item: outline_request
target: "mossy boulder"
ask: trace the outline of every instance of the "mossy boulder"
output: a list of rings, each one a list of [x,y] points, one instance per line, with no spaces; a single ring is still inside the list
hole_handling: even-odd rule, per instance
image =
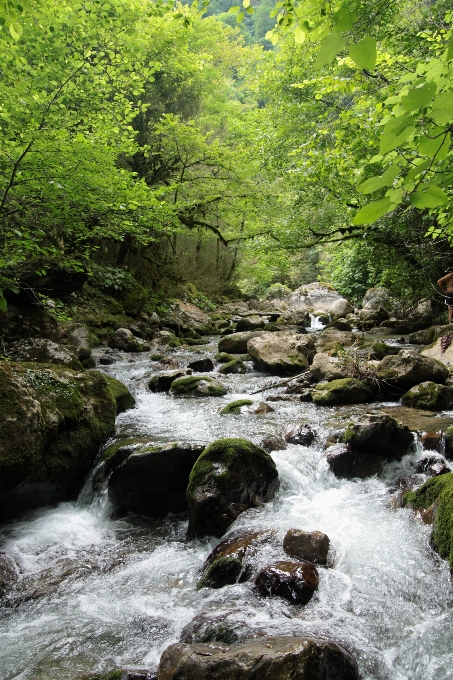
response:
[[[174,396],[202,397],[211,396],[224,396],[228,391],[221,385],[222,384],[213,378],[203,375],[204,376],[194,375],[176,379],[171,383],[170,393]]]
[[[153,392],[168,392],[170,389],[172,384],[175,380],[183,377],[191,373],[191,371],[186,369],[177,369],[170,371],[164,371],[157,373],[151,377],[148,383],[148,388]]]
[[[193,445],[176,442],[164,444],[150,442],[136,445],[132,444],[113,453],[118,462],[128,448],[130,452],[121,463],[114,468],[108,482],[108,490],[109,500],[115,505],[125,510],[149,516],[164,516],[169,512],[181,512],[187,509],[186,490],[193,465],[205,448],[200,445]]]
[[[402,400],[403,406],[434,411],[450,409],[453,405],[453,393],[449,387],[432,382],[427,381],[413,387],[403,395]]]
[[[252,406],[254,402],[250,399],[240,399],[229,403],[225,407],[221,409],[220,414],[223,415],[227,415],[232,414],[237,415],[241,413],[242,407],[247,406]]]
[[[278,473],[274,462],[268,453],[248,440],[236,438],[229,438],[214,441],[198,459],[191,472],[187,492],[189,512],[189,535],[207,535],[222,536],[239,514],[249,508],[254,507],[272,499],[278,486]]]
[[[247,372],[247,368],[243,362],[239,359],[233,359],[233,360],[225,364],[221,367],[219,372],[222,374],[244,374]]]
[[[118,349],[127,352],[139,352],[146,351],[150,349],[149,345],[145,344],[143,340],[134,336],[130,330],[126,328],[118,328],[115,332],[109,339],[108,344],[109,348]]]
[[[262,329],[257,331],[231,333],[221,338],[218,344],[219,353],[240,354],[247,352],[247,344],[250,339],[261,336],[264,332]]]
[[[39,338],[29,338],[31,339],[21,340],[8,344],[4,354],[15,361],[54,364],[71,368],[75,370],[83,370],[83,367],[78,358],[71,349],[47,339]]]
[[[129,409],[134,407],[136,402],[135,399],[128,389],[122,382],[111,376],[104,374],[104,376],[107,381],[109,389],[116,403],[116,413],[117,415]]]
[[[120,291],[116,293],[116,295],[121,303],[125,313],[129,316],[138,316],[142,311],[147,301],[149,294],[147,290],[140,285],[137,281],[130,279],[125,287]]]
[[[218,352],[215,356],[215,360],[219,363],[228,363],[234,360],[233,356],[225,352]]]
[[[374,393],[371,387],[364,382],[354,378],[342,378],[326,383],[318,384],[312,392],[312,399],[315,404],[323,406],[343,405],[347,404],[366,403],[372,401],[374,397]]]
[[[438,552],[440,556],[448,560],[450,568],[453,574],[453,473],[447,473],[430,479],[417,490],[406,494],[403,499],[403,505],[415,509],[427,511],[430,507],[433,511],[431,515],[434,519],[434,526],[431,538],[431,545]]]
[[[289,333],[285,331],[276,331],[278,332],[265,333],[248,341],[247,350],[258,369],[278,375],[289,375],[299,373],[308,368],[316,353],[314,342],[311,336],[297,333]]]
[[[448,368],[433,358],[419,354],[413,350],[402,350],[396,355],[390,355],[385,357],[380,363],[377,370],[377,374],[379,379],[390,386],[406,390],[423,382],[430,381],[440,384],[444,384],[449,376]]]
[[[0,414],[0,517],[11,517],[24,510],[76,497],[101,445],[114,433],[115,426],[116,404],[105,376],[96,371],[78,371],[49,364],[0,362],[0,399],[2,406]]]

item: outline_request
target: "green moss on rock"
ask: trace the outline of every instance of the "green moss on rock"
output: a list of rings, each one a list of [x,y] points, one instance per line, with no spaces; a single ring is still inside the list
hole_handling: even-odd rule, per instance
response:
[[[221,409],[220,414],[224,415],[233,414],[240,414],[242,406],[249,406],[253,405],[253,401],[249,399],[242,399],[231,402]]]
[[[107,381],[109,389],[116,403],[116,411],[117,415],[129,409],[134,407],[136,402],[134,397],[123,383],[109,375],[105,374],[103,375]]]
[[[225,352],[218,352],[215,356],[215,360],[220,363],[224,363],[225,364],[230,362],[234,360],[234,358],[232,355]]]
[[[200,580],[197,585],[198,589],[205,587],[214,587],[218,588],[224,585],[236,583],[242,571],[242,564],[240,559],[236,556],[230,556],[223,556],[213,561],[202,578]]]
[[[223,365],[220,370],[220,373],[225,374],[244,374],[248,371],[245,365],[240,359],[233,359],[233,360]]]
[[[449,561],[450,568],[453,574],[453,473],[448,473],[430,479],[416,491],[405,494],[403,504],[414,509],[428,509],[434,502],[438,500],[438,504],[431,541],[433,546],[441,556]]]
[[[177,379],[172,382],[170,393],[176,396],[186,396],[190,395],[195,396],[224,396],[228,391],[216,380],[208,376],[202,375],[204,376],[189,376]]]
[[[373,390],[365,383],[354,378],[342,378],[323,384],[318,384],[312,392],[312,399],[315,404],[327,406],[360,403],[365,403],[371,401],[374,396]]]
[[[449,387],[429,381],[426,381],[413,387],[403,395],[402,400],[403,406],[434,411],[448,409],[453,406],[453,393]]]

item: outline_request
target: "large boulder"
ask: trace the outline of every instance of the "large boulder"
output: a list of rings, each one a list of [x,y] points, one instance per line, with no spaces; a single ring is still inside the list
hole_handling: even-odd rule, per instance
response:
[[[346,367],[343,361],[336,357],[331,357],[324,353],[320,352],[320,353],[315,354],[310,370],[310,374],[313,381],[317,382],[322,381],[330,381],[348,377]]]
[[[356,663],[352,656],[339,645],[323,640],[295,637],[264,637],[257,640],[246,641],[227,647],[222,643],[211,642],[207,644],[173,644],[162,653],[157,673],[157,680],[257,680],[282,680],[286,679],[297,680],[360,680]]]
[[[3,597],[8,595],[10,591],[14,586],[18,579],[18,571],[13,559],[6,554],[0,552],[0,601]]]
[[[347,331],[341,331],[334,328],[326,328],[315,335],[314,340],[317,352],[326,352],[338,346],[345,347],[349,347],[356,343],[359,336],[355,333]]]
[[[38,338],[29,338],[31,339],[17,341],[8,345],[5,351],[5,355],[16,361],[24,362],[49,363],[64,366],[78,370],[83,370],[83,366],[73,352],[69,348],[46,339]]]
[[[170,389],[172,384],[176,379],[181,378],[187,375],[191,375],[191,369],[176,369],[176,370],[156,372],[151,378],[148,383],[148,388],[153,392],[168,392]]]
[[[423,382],[430,381],[444,385],[449,375],[448,369],[432,358],[418,354],[415,350],[402,350],[396,355],[391,355],[384,357],[377,368],[377,375],[379,379],[389,386],[401,389],[408,389]]]
[[[0,336],[5,343],[15,341],[20,339],[37,338],[45,338],[59,343],[60,337],[59,326],[57,320],[41,307],[36,306],[22,307],[16,307],[12,305],[8,305],[6,312],[0,313]]]
[[[279,561],[268,566],[261,570],[255,579],[255,584],[259,592],[264,596],[278,596],[282,597],[292,604],[300,604],[304,605],[308,603],[317,589],[319,581],[317,569],[312,563],[308,562]]]
[[[113,334],[109,340],[108,345],[110,348],[117,349],[127,352],[139,352],[149,350],[149,346],[145,344],[143,340],[134,336],[130,330],[125,328],[118,328]]]
[[[180,636],[180,642],[190,644],[199,643],[220,642],[230,645],[246,639],[252,637],[254,632],[248,625],[249,621],[254,619],[256,615],[256,610],[252,602],[226,600],[226,602],[218,601],[207,601],[202,609],[182,630]]]
[[[179,397],[195,397],[218,396],[224,396],[227,392],[227,391],[220,382],[209,376],[204,375],[200,376],[194,375],[174,379],[170,388],[170,394]]]
[[[88,359],[91,355],[91,341],[92,335],[86,325],[82,324],[77,324],[70,327],[65,334],[65,340],[77,356],[80,362]]]
[[[277,322],[282,324],[299,326],[304,327],[310,326],[310,315],[307,309],[294,309],[290,308],[290,309],[284,311],[282,315],[279,316]]]
[[[447,341],[444,335],[439,336],[432,346],[421,351],[421,355],[428,358],[433,359],[440,362],[448,368],[453,367],[453,342],[450,341],[453,339],[453,327],[452,325],[449,333],[445,335],[451,335]]]
[[[315,404],[322,406],[327,406],[351,404],[366,403],[374,400],[374,393],[372,388],[366,383],[355,378],[342,378],[326,383],[321,383],[315,386],[311,394],[312,399]]]
[[[287,299],[292,308],[299,309],[304,309],[308,311],[318,310],[326,312],[334,318],[340,318],[353,311],[353,308],[347,300],[331,287],[318,282],[300,286],[289,295]]]
[[[239,354],[243,354],[247,352],[247,344],[250,339],[261,336],[265,331],[260,330],[258,331],[253,331],[238,333],[233,333],[222,338],[220,340],[218,344],[218,349],[220,353]]]
[[[2,406],[0,413],[0,518],[11,517],[24,510],[76,497],[101,445],[114,433],[115,426],[116,404],[105,377],[97,371],[77,371],[48,364],[19,364],[12,362],[0,362],[0,399]]]
[[[453,392],[449,387],[432,382],[427,381],[413,387],[403,395],[402,400],[403,406],[434,411],[439,411],[453,408]]]
[[[202,569],[202,574],[198,587],[220,588],[226,585],[249,580],[254,566],[253,561],[260,546],[267,545],[275,536],[276,532],[272,530],[251,530],[235,532],[219,543],[208,557]]]
[[[177,443],[160,444],[146,444],[133,448],[123,462],[113,470],[108,482],[108,490],[109,500],[114,504],[125,510],[149,516],[163,516],[169,512],[180,512],[187,509],[186,490],[190,473],[195,462],[205,448],[203,446]]]
[[[245,332],[258,330],[263,328],[265,324],[264,318],[257,316],[253,315],[251,316],[247,316],[241,317],[237,323],[236,328],[237,332]]]
[[[281,331],[272,333],[265,333],[259,337],[253,338],[247,342],[247,350],[257,367],[261,370],[280,375],[285,375],[299,373],[309,366],[315,354],[315,346],[311,336]]]
[[[213,535],[220,538],[240,513],[249,508],[257,506],[272,499],[278,486],[278,473],[274,462],[268,453],[259,447],[244,439],[231,438],[218,440],[212,443],[197,460],[191,472],[187,492],[189,511],[189,524],[188,531],[190,535]]]
[[[348,445],[356,451],[364,455],[376,454],[385,459],[399,459],[408,452],[413,443],[413,435],[407,426],[403,425],[389,415],[381,413],[364,414],[348,424],[344,430],[340,432],[339,441]]]
[[[367,291],[362,301],[362,306],[363,310],[376,311],[383,309],[388,312],[394,312],[394,301],[389,290],[383,287],[378,287],[376,288],[372,288]]]
[[[134,407],[136,402],[135,399],[128,389],[122,382],[111,376],[103,374],[107,381],[109,389],[115,400],[116,406],[116,413],[117,415],[129,409]]]
[[[17,288],[5,291],[6,298],[9,303],[18,306],[30,306],[36,302],[37,294],[42,294],[49,297],[62,300],[69,297],[72,293],[81,290],[88,279],[88,274],[85,267],[81,264],[75,268],[71,262],[67,264],[60,259],[55,259],[43,257],[26,261],[16,266],[11,276],[17,283]]]
[[[163,325],[183,333],[190,330],[194,330],[200,333],[205,333],[210,332],[212,325],[211,317],[194,304],[177,299],[172,302],[169,311],[162,320]]]

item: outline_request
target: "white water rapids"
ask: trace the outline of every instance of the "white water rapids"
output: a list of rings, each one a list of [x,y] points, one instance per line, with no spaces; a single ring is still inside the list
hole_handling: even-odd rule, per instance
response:
[[[195,589],[201,566],[217,540],[187,540],[187,519],[173,516],[161,521],[115,514],[105,496],[91,500],[88,485],[78,502],[40,509],[0,528],[0,550],[14,558],[20,573],[15,601],[0,609],[0,680],[75,680],[85,673],[122,667],[155,669],[163,649],[177,640],[183,627],[211,602],[231,602],[232,616],[245,621],[249,628],[276,634],[298,634],[330,638],[342,644],[356,657],[363,680],[446,680],[453,677],[453,598],[448,565],[429,550],[429,529],[409,510],[391,508],[391,484],[423,454],[419,448],[400,463],[389,466],[385,476],[364,481],[339,480],[326,468],[319,441],[346,413],[340,409],[328,409],[294,401],[271,402],[276,412],[264,415],[221,416],[218,411],[227,403],[268,382],[269,378],[257,373],[219,378],[230,391],[224,398],[176,399],[165,394],[151,394],[145,386],[155,367],[146,353],[130,364],[127,355],[106,370],[126,383],[137,398],[137,407],[118,417],[117,434],[152,437],[157,441],[210,442],[223,436],[241,436],[258,443],[265,434],[284,434],[297,424],[308,422],[318,431],[318,442],[310,447],[289,445],[286,450],[273,453],[282,484],[274,500],[261,508],[243,513],[231,528],[276,528],[282,537],[288,528],[324,531],[330,538],[334,554],[333,568],[319,568],[320,588],[307,606],[293,606],[278,598],[263,599],[253,590],[253,582],[225,587],[219,590]],[[188,351],[175,353],[183,364],[200,356]],[[284,553],[269,547],[269,561],[285,558]],[[353,407],[347,414],[363,412],[364,407]],[[205,354],[214,355],[215,344],[209,345]]]

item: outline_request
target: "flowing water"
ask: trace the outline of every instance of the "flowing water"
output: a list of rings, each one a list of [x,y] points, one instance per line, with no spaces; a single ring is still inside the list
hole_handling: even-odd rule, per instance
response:
[[[85,673],[121,667],[155,669],[163,648],[178,640],[182,628],[201,610],[223,605],[231,621],[243,621],[249,628],[274,634],[299,634],[332,639],[344,645],[356,658],[364,680],[442,680],[453,677],[453,597],[448,566],[429,550],[429,529],[409,510],[391,508],[392,486],[423,453],[419,447],[399,463],[390,465],[383,476],[363,481],[338,480],[327,468],[319,444],[328,431],[364,407],[325,409],[293,400],[272,402],[275,412],[264,415],[220,416],[219,411],[224,404],[269,383],[269,377],[258,373],[219,378],[230,391],[224,398],[180,399],[147,391],[146,383],[156,367],[147,354],[131,360],[126,354],[106,371],[125,382],[137,398],[137,407],[119,416],[116,435],[150,437],[157,441],[210,442],[220,437],[241,436],[258,443],[266,434],[284,434],[297,424],[309,422],[319,435],[312,447],[293,446],[273,454],[282,482],[273,502],[242,514],[231,528],[275,528],[282,538],[288,528],[325,531],[331,539],[333,567],[320,569],[320,588],[307,606],[292,606],[278,598],[261,599],[250,583],[227,586],[220,590],[196,589],[199,570],[217,540],[187,540],[187,518],[175,516],[158,521],[115,513],[105,495],[92,496],[89,479],[78,502],[40,509],[4,526],[0,532],[0,550],[14,558],[21,576],[11,601],[0,609],[0,676],[2,680],[74,680]],[[200,356],[195,350],[173,354],[183,365]],[[267,560],[284,559],[283,550],[268,546]],[[202,353],[213,355],[216,347],[213,341]],[[385,405],[387,412],[398,411],[397,405]],[[262,401],[262,393],[251,397]]]

